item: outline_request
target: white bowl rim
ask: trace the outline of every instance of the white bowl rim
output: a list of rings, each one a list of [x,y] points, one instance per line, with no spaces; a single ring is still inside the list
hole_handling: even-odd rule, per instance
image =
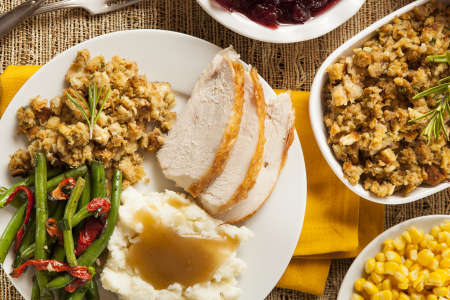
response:
[[[259,24],[249,19],[245,16],[237,12],[230,13],[223,8],[213,0],[196,0],[199,5],[213,18],[224,26],[237,33],[246,37],[264,42],[277,43],[292,43],[304,41],[316,38],[326,34],[340,26],[347,21],[358,12],[366,0],[340,0],[330,8],[319,15],[309,20],[304,24],[295,24],[281,25],[276,29],[272,29]]]
[[[370,201],[382,204],[393,205],[403,204],[412,202],[450,188],[450,182],[445,182],[433,187],[418,187],[407,196],[395,195],[389,196],[384,198],[376,196],[364,189],[360,183],[353,185],[344,177],[341,164],[337,160],[331,150],[327,142],[327,137],[323,119],[322,100],[321,96],[324,84],[327,79],[326,68],[333,63],[346,52],[356,48],[358,44],[370,37],[377,29],[391,21],[395,17],[413,9],[414,7],[423,5],[431,0],[417,0],[397,10],[369,26],[347,41],[333,52],[323,63],[317,72],[312,85],[309,102],[309,111],[311,123],[315,138],[323,156],[335,174],[348,188],[361,197]]]
[[[432,215],[422,216],[407,220],[393,226],[383,232],[370,242],[360,253],[355,259],[348,270],[344,278],[340,287],[338,295],[337,300],[347,300],[344,294],[347,290],[351,286],[353,292],[353,280],[350,286],[348,282],[356,274],[363,274],[364,272],[361,266],[368,258],[372,257],[369,253],[374,249],[381,246],[383,241],[390,238],[393,238],[393,234],[398,231],[402,231],[406,230],[412,226],[420,228],[419,224],[424,223],[433,223],[436,221],[435,227],[441,223],[446,220],[450,220],[450,215],[434,214],[436,215]],[[401,232],[397,235],[400,236]]]

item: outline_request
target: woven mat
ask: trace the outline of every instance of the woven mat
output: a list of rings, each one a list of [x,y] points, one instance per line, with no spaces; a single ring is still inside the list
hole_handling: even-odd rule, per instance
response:
[[[0,41],[0,72],[10,64],[44,64],[57,54],[82,41],[106,33],[128,29],[149,28],[158,28],[186,33],[209,41],[222,47],[233,45],[246,61],[257,67],[261,74],[274,88],[309,89],[316,70],[324,59],[336,48],[349,38],[378,19],[412,1],[409,0],[368,0],[359,13],[344,25],[321,38],[301,43],[281,45],[258,42],[237,35],[216,22],[205,13],[194,0],[148,0],[136,6],[107,15],[92,17],[80,10],[68,10],[51,13],[29,19]],[[433,214],[450,214],[450,190],[441,193],[416,202],[412,204],[388,207],[386,215],[386,227],[417,216]],[[324,297],[316,297],[293,291],[276,289],[269,295],[268,300],[336,299],[341,281],[352,260],[339,260],[333,262]],[[0,300],[18,300],[22,298],[6,278],[4,273],[0,271]],[[23,1],[21,0],[0,0],[0,13],[4,12]]]

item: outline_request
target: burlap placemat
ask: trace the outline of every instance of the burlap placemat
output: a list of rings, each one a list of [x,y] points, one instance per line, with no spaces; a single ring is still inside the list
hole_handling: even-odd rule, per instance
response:
[[[158,28],[181,32],[196,36],[223,47],[232,44],[247,62],[257,67],[264,78],[275,88],[309,89],[316,70],[324,59],[336,48],[349,38],[375,21],[396,9],[412,1],[409,0],[368,0],[359,13],[344,25],[321,38],[301,43],[281,45],[258,42],[237,35],[216,22],[205,13],[194,0],[148,0],[134,7],[107,15],[92,17],[80,10],[66,10],[31,18],[18,27],[0,42],[0,73],[9,64],[43,64],[62,51],[82,41],[105,33],[129,29],[148,28]],[[407,205],[388,207],[386,215],[386,227],[417,216],[432,214],[450,214],[450,190]],[[338,260],[333,263],[324,296],[316,297],[294,291],[275,289],[267,299],[272,300],[327,299],[335,299],[341,282],[352,260]],[[0,300],[18,300],[22,298],[6,278],[3,272],[0,272]],[[0,13],[8,10],[22,2],[22,0],[0,0]]]

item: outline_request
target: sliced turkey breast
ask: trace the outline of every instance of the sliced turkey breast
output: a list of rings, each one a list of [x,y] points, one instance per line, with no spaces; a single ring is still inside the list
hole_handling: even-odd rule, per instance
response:
[[[190,98],[165,140],[164,146],[159,150],[157,157],[166,177],[174,181],[179,186],[183,188],[195,197],[210,185],[213,180],[221,174],[239,133],[244,101],[244,70],[238,55],[231,47],[222,51],[215,56],[207,69],[203,71],[195,85]]]
[[[265,138],[264,135],[265,119],[266,115],[264,94],[256,70],[252,68],[250,71],[245,73],[244,100],[243,113],[238,137],[223,171],[210,185],[210,186],[197,197],[199,201],[205,210],[211,214],[215,214],[226,211],[229,207],[247,197],[249,191],[255,183],[262,164]]]
[[[215,215],[215,217],[229,223],[234,223],[245,220],[253,215],[264,203],[270,196],[275,186],[279,176],[287,158],[288,150],[293,141],[294,135],[294,114],[289,93],[283,93],[274,98],[267,101],[266,109],[267,113],[265,124],[265,135],[266,141],[264,149],[263,162],[262,168],[253,187],[249,192],[247,198],[237,203],[224,213]]]

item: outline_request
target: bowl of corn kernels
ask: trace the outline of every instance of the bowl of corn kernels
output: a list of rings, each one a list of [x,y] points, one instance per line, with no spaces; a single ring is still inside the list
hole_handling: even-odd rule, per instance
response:
[[[399,224],[385,231],[365,247],[364,249],[354,261],[347,273],[341,286],[337,300],[445,300],[450,299],[450,215],[430,215],[409,220]]]

